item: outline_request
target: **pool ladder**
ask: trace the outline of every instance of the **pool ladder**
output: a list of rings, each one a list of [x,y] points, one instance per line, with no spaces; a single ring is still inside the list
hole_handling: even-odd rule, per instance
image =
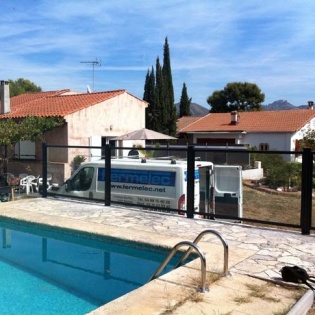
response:
[[[228,271],[228,245],[226,241],[220,233],[214,230],[209,229],[202,232],[197,236],[193,242],[187,241],[183,241],[176,244],[172,249],[169,254],[149,280],[150,281],[158,277],[158,276],[163,270],[168,263],[179,249],[184,246],[188,246],[188,248],[182,257],[179,261],[175,266],[174,269],[178,267],[186,260],[193,250],[197,253],[201,261],[201,287],[197,290],[204,293],[209,290],[206,287],[206,259],[204,254],[201,250],[197,244],[206,234],[213,234],[217,236],[220,240],[224,248],[224,265],[223,276],[230,276],[230,273]]]

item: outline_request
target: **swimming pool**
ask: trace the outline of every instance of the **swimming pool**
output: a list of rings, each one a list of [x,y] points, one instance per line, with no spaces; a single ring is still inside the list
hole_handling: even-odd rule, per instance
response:
[[[138,243],[63,229],[56,229],[46,226],[8,219],[0,221],[2,246],[0,246],[0,271],[1,279],[0,294],[1,298],[0,309],[0,314],[84,314],[141,286],[147,282],[150,277],[169,253],[169,249]],[[177,255],[166,268],[164,272],[169,271],[179,259]]]

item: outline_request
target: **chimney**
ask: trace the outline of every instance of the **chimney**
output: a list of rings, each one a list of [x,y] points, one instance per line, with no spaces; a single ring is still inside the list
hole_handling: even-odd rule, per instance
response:
[[[231,114],[231,123],[229,124],[234,125],[238,124],[238,122],[239,116],[237,111],[232,111]]]
[[[312,111],[314,104],[314,102],[312,101],[308,101],[308,109],[311,109]]]
[[[0,114],[6,114],[10,112],[10,98],[9,87],[9,83],[10,82],[1,80],[0,82],[1,90],[1,107]]]

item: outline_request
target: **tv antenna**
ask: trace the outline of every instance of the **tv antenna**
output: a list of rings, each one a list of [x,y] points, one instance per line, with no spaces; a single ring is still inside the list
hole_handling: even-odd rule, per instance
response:
[[[95,66],[99,66],[100,68],[101,64],[101,60],[97,58],[96,59],[95,61],[81,61],[81,63],[91,64],[92,66],[92,87],[94,93],[94,70]]]

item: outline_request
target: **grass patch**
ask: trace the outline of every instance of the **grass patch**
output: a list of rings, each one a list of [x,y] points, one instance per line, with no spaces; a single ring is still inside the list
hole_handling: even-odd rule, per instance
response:
[[[301,199],[298,194],[289,192],[283,194],[271,193],[251,188],[243,184],[243,217],[246,218],[275,222],[300,225]],[[312,222],[312,226],[315,226],[315,202],[313,202]],[[256,223],[247,223],[254,225],[260,225]],[[290,229],[285,227],[286,230]]]
[[[269,284],[260,285],[252,284],[246,284],[246,286],[250,291],[249,296],[265,300],[265,301],[276,302],[276,303],[280,302],[280,299],[277,299],[268,295],[268,294],[270,291],[270,289],[271,285]]]
[[[251,301],[251,299],[249,295],[247,296],[238,296],[234,298],[234,302],[238,303],[239,304],[250,303]]]
[[[189,289],[182,298],[181,300],[176,303],[172,303],[172,302],[166,289],[166,302],[165,311],[160,314],[161,315],[166,315],[170,314],[178,308],[188,301],[194,302],[195,303],[202,302],[204,299],[204,293],[199,292],[197,289],[199,289],[201,285],[200,272],[198,272],[193,275],[191,274],[189,278],[189,285],[196,288],[196,290],[192,289]],[[212,273],[207,272],[206,277],[206,288],[207,288],[213,283],[219,279],[220,279],[221,275],[220,274]],[[225,314],[229,315],[229,313]]]
[[[220,279],[221,275],[220,274],[207,272],[206,275],[205,287],[208,288],[209,288],[210,285]],[[194,275],[190,274],[189,281],[189,285],[192,286],[199,288],[201,287],[201,279],[200,272],[195,273]]]
[[[202,293],[200,293],[195,290],[188,290],[182,298],[181,300],[176,303],[171,303],[171,302],[168,298],[167,300],[165,308],[165,309],[166,310],[159,314],[162,315],[166,315],[171,314],[177,309],[188,301],[191,301],[196,303],[201,302],[204,300],[204,294]]]

